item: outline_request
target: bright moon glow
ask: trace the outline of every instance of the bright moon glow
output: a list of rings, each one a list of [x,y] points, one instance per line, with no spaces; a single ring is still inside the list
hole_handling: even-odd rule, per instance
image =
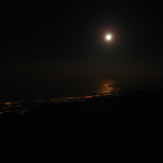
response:
[[[112,39],[112,35],[111,34],[107,34],[105,38],[106,38],[106,40],[110,41]]]

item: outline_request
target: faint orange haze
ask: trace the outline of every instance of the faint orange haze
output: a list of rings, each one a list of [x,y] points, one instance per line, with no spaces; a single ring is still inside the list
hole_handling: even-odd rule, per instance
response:
[[[118,88],[117,88],[113,85],[117,84],[115,82],[110,80],[105,80],[107,81],[101,81],[103,82],[99,84],[98,88],[96,93],[103,94],[109,94],[112,95],[110,94],[115,93],[120,89]]]

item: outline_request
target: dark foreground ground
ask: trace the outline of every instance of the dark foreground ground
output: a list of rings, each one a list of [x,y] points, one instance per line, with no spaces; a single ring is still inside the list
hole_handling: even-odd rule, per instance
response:
[[[17,114],[10,112],[0,115],[0,143],[1,149],[7,153],[14,153],[14,159],[19,159],[23,155],[23,160],[30,160],[27,162],[33,162],[33,156],[35,156],[37,162],[44,160],[44,162],[51,162],[46,160],[53,160],[52,162],[107,162],[113,158],[114,160],[118,159],[129,158],[132,154],[131,162],[141,155],[150,158],[152,152],[162,153],[163,125],[163,91],[146,91],[142,92],[137,90],[118,96],[114,96],[94,97],[83,102],[81,101],[77,101],[66,103],[51,103],[47,102],[39,103],[25,103],[20,106],[22,110],[27,109],[32,110],[24,114]]]

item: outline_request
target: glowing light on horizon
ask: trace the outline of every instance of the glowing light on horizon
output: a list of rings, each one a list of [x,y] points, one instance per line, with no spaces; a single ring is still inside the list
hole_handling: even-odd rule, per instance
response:
[[[116,83],[113,81],[104,81],[100,84],[99,85],[97,90],[97,94],[101,94],[114,95],[118,93],[121,89],[117,87],[116,88]]]

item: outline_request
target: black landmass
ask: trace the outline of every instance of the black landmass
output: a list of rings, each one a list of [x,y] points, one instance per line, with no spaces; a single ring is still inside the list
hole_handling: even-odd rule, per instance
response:
[[[39,150],[38,160],[41,160],[44,155],[49,158],[50,156],[54,160],[58,159],[62,162],[71,159],[71,162],[105,162],[101,159],[111,158],[114,154],[118,157],[134,154],[142,153],[144,155],[149,152],[159,150],[162,148],[162,142],[163,136],[162,132],[163,128],[163,90],[146,91],[137,90],[115,96],[104,96],[91,98],[84,101],[81,101],[54,103],[45,102],[41,103],[25,103],[20,106],[22,110],[29,108],[31,110],[24,114],[17,114],[10,112],[5,113],[0,115],[0,144],[2,148],[12,151],[26,153],[28,159],[32,159],[31,152],[35,155]],[[85,158],[89,155],[89,159]]]

